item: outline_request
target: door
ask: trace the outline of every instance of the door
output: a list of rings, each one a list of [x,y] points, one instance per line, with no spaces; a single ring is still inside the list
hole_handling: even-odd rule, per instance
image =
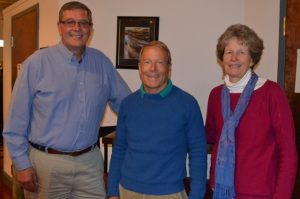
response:
[[[31,7],[12,17],[12,87],[14,84],[17,76],[18,70],[21,66],[21,63],[30,55],[36,50],[38,49],[38,4],[32,7]]]
[[[289,100],[290,105],[292,109],[296,131],[296,139],[298,154],[298,160],[300,160],[300,100],[300,93],[295,93],[295,81],[296,77],[297,57],[297,49],[300,49],[300,1],[298,0],[288,0],[287,3],[286,26],[286,34],[285,57],[284,80],[284,88],[287,96]],[[300,199],[300,164],[298,164],[298,172],[297,177],[293,199]]]

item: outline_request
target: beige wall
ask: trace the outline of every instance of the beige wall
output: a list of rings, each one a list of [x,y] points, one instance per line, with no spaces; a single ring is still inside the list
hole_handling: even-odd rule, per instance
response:
[[[90,45],[100,49],[109,56],[114,63],[116,58],[116,38],[117,16],[160,16],[159,39],[165,42],[170,48],[173,59],[173,65],[172,78],[174,83],[195,96],[199,103],[205,119],[207,100],[210,91],[213,87],[222,82],[221,77],[221,71],[216,61],[215,52],[215,45],[220,34],[230,25],[234,23],[244,23],[251,26],[264,39],[266,51],[263,56],[260,66],[257,71],[259,75],[276,81],[277,73],[278,47],[279,0],[204,0],[190,0],[186,1],[178,0],[154,0],[150,1],[144,0],[116,1],[112,0],[80,0],[90,7],[93,13],[94,23],[94,34]],[[59,38],[57,31],[56,24],[59,6],[70,0],[21,0],[4,11],[4,39],[9,42],[10,32],[10,17],[29,6],[39,2],[40,8],[40,14],[39,47],[54,45]],[[11,81],[10,77],[11,69],[10,62],[11,56],[9,46],[4,51],[4,119],[6,118],[9,104],[11,88],[10,87]],[[140,84],[137,70],[118,70],[133,90],[137,90]],[[117,118],[112,114],[107,114],[104,124],[114,124]],[[5,172],[10,173],[10,162],[5,149]]]
[[[278,63],[279,29],[279,18],[280,4],[280,0],[245,0],[245,23],[250,26],[254,28],[257,33],[264,41],[265,49],[263,54],[262,59],[256,71],[260,75],[267,78],[277,82]]]

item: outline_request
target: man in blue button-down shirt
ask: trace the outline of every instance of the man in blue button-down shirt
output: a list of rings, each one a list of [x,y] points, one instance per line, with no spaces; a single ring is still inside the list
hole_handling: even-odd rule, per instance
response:
[[[117,72],[110,61],[102,52],[86,46],[93,26],[90,8],[79,2],[69,2],[62,6],[59,15],[58,28],[61,38],[61,42],[55,46],[37,51],[24,62],[22,72],[17,79],[13,92],[8,120],[5,125],[3,135],[9,149],[17,175],[17,180],[25,190],[25,195],[35,198],[105,198],[105,192],[103,180],[103,161],[98,147],[94,147],[98,137],[98,130],[107,102],[116,113],[122,99],[130,93],[129,88]]]

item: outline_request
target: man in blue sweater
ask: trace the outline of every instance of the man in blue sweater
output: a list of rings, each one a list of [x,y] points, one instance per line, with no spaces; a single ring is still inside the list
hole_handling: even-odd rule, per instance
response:
[[[203,199],[205,194],[207,159],[206,140],[201,112],[198,104],[194,97],[177,87],[173,85],[170,79],[171,73],[171,55],[167,46],[163,43],[159,41],[153,41],[143,47],[140,53],[139,62],[139,73],[142,84],[139,90],[125,98],[121,104],[118,118],[116,139],[114,144],[109,173],[108,188],[108,193],[109,199],[138,199],[142,198],[153,199],[165,199],[169,198],[186,199],[187,195],[184,188],[184,179],[186,176],[186,159],[189,154],[189,170],[191,181],[189,199]]]

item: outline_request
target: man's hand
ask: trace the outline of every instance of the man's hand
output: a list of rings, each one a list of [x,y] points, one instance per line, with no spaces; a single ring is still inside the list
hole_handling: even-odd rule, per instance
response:
[[[38,183],[37,176],[34,169],[31,167],[20,171],[17,171],[17,180],[21,186],[22,187],[27,190],[31,192],[37,192],[38,190]]]
[[[120,197],[118,196],[111,196],[113,197],[108,197],[108,199],[120,199]]]

